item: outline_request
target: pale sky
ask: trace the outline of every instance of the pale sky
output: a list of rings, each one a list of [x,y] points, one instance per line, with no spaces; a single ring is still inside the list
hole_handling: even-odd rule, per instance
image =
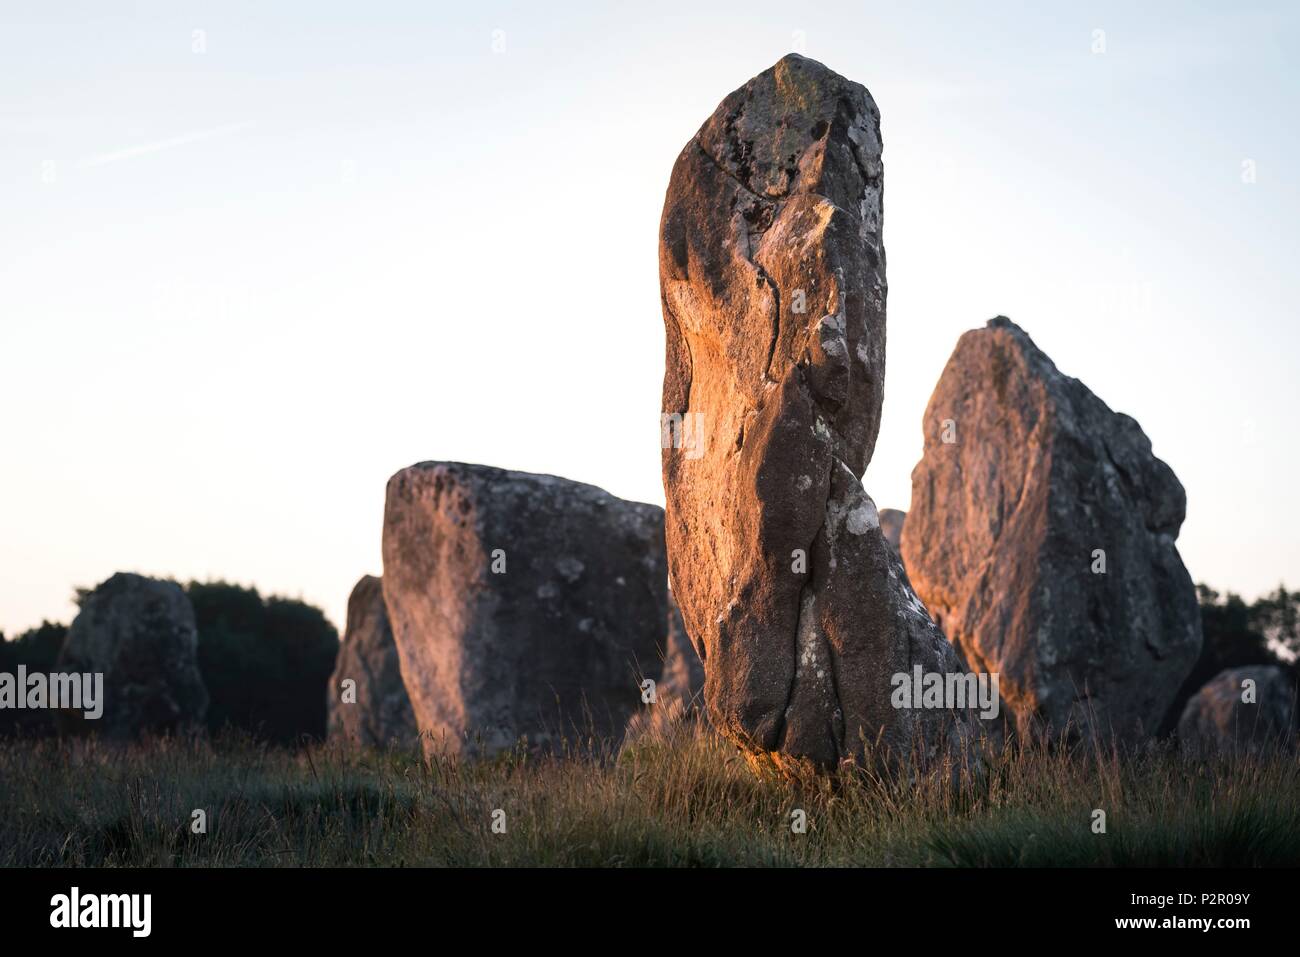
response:
[[[960,332],[1006,313],[1113,408],[1133,415],[1186,486],[1190,504],[1179,547],[1194,579],[1253,597],[1283,581],[1300,588],[1296,442],[1300,211],[1300,13],[1288,3],[878,3],[637,3],[45,2],[0,0],[0,628],[9,636],[44,619],[71,620],[71,592],[122,569],[181,579],[219,577],[316,602],[341,626],[348,592],[362,573],[378,573],[385,480],[416,460],[450,459],[565,475],[627,498],[663,504],[657,433],[664,344],[657,283],[657,225],[674,157],[724,96],[793,48],[868,86],[882,111],[890,322],[884,424],[864,485],[880,506],[907,507],[924,406]]]

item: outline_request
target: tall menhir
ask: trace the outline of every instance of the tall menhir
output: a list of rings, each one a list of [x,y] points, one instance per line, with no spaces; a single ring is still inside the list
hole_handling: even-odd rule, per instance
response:
[[[778,763],[824,768],[865,759],[868,743],[901,752],[920,744],[934,752],[956,726],[945,714],[892,707],[891,676],[920,665],[928,672],[960,671],[955,655],[912,592],[901,564],[882,535],[876,507],[860,484],[879,430],[885,367],[885,259],[882,241],[882,174],[879,112],[868,91],[814,61],[791,54],[726,98],[681,152],[673,170],[661,222],[660,279],[667,343],[663,412],[668,421],[692,424],[693,442],[667,441],[663,453],[668,555],[673,591],[706,670],[706,702],[714,725],[740,748]]]

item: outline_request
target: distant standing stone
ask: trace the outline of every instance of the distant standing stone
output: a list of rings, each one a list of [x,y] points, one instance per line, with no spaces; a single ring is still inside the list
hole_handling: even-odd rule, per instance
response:
[[[902,531],[906,517],[906,511],[889,508],[880,509],[880,520],[882,533],[887,541],[897,554],[900,550],[900,544]]]
[[[1234,749],[1257,750],[1270,743],[1294,745],[1296,732],[1296,682],[1286,671],[1276,666],[1252,666],[1222,671],[1190,698],[1185,706],[1178,724],[1178,739],[1183,747],[1193,751],[1209,751]]]
[[[328,737],[332,740],[374,747],[395,746],[412,748],[419,740],[413,709],[401,675],[399,656],[384,602],[381,578],[363,575],[354,588],[348,602],[347,626],[340,645],[335,670],[330,680],[327,699],[328,717]],[[355,702],[346,701],[344,684],[353,681],[350,691],[355,697]]]
[[[662,672],[656,681],[654,702],[647,702],[630,720],[627,733],[627,739],[634,739],[647,732],[666,734],[682,724],[700,718],[703,712],[704,670],[697,653],[685,631],[678,606],[669,593],[667,624]]]
[[[192,604],[179,584],[128,573],[116,573],[80,601],[80,611],[69,630],[57,667],[60,672],[104,673],[104,708],[102,718],[87,721],[78,713],[61,712],[57,719],[64,730],[94,731],[122,739],[146,733],[179,732],[202,724],[210,701],[198,665],[198,638]]]

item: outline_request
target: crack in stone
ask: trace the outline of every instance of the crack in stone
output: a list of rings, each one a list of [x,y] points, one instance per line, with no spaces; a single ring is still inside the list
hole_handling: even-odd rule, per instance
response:
[[[771,374],[771,367],[774,360],[780,334],[781,316],[781,297],[780,290],[777,284],[761,265],[752,259],[748,259],[756,270],[759,276],[768,286],[774,298],[775,310],[769,343],[767,360],[764,367],[764,380],[769,381],[775,381]]]
[[[720,161],[706,150],[697,135],[694,142],[699,151],[713,166],[738,185],[748,194],[761,201],[770,205],[775,205],[773,198],[762,195],[756,192],[743,180],[735,173],[729,169]]]

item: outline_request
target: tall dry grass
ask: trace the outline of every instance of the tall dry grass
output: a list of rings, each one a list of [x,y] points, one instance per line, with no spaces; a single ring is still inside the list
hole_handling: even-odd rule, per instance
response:
[[[565,755],[537,757],[521,749],[489,761],[425,760],[417,754],[320,747],[291,752],[242,740],[162,740],[123,748],[89,740],[0,742],[0,866],[213,866],[350,865],[425,866],[1097,866],[1300,865],[1300,764],[1286,749],[1193,760],[1161,745],[1136,754],[1033,742],[986,756],[983,774],[954,777],[937,774],[907,780],[855,772],[793,780],[757,770],[709,732],[687,725],[641,739],[616,753],[594,741]],[[207,813],[207,834],[191,833],[192,811]],[[806,812],[807,832],[792,833],[792,811]],[[1106,812],[1106,834],[1093,833],[1093,810]],[[492,831],[493,811],[505,811],[505,834]]]

